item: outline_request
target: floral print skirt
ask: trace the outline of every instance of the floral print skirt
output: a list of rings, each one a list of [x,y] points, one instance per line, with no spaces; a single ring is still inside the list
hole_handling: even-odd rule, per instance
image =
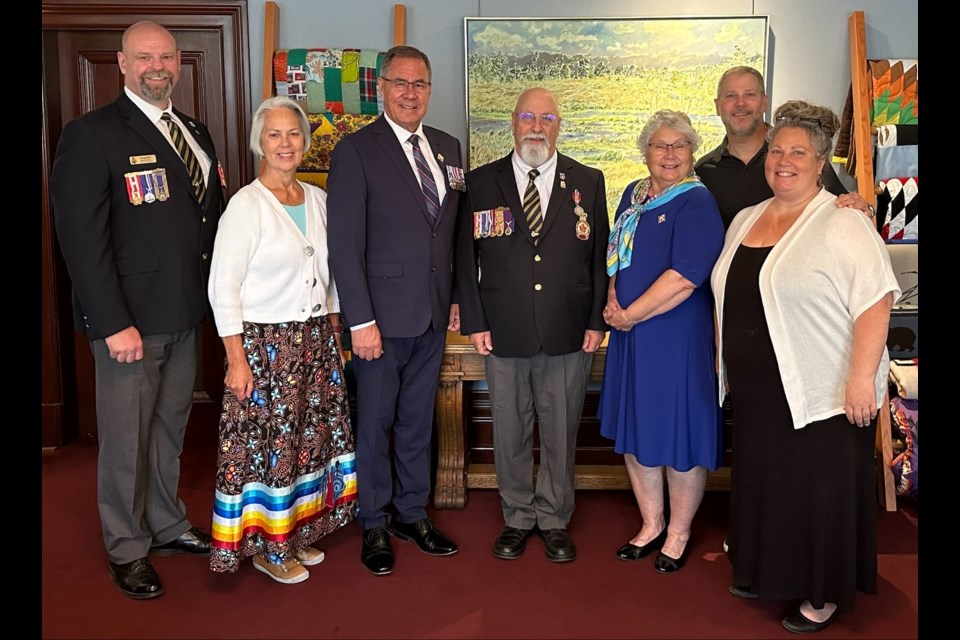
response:
[[[258,554],[277,564],[293,559],[297,551],[351,521],[356,515],[357,495],[353,432],[349,412],[348,395],[339,352],[331,325],[327,317],[315,317],[303,322],[270,324],[244,323],[243,344],[255,384],[251,398],[240,402],[228,388],[225,392],[220,427],[210,566],[214,572],[234,572],[244,558]]]

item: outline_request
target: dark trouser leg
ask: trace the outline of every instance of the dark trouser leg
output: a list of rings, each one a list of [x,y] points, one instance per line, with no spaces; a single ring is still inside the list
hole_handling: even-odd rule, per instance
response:
[[[397,419],[394,429],[394,458],[395,462],[394,503],[400,522],[411,523],[426,517],[426,510],[431,486],[430,481],[431,446],[436,396],[445,337],[445,332],[429,330],[425,334],[413,340],[402,369],[400,391],[397,408]]]

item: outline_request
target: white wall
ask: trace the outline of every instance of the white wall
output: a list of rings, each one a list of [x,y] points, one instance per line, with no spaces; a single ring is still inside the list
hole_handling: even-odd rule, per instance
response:
[[[768,83],[773,108],[788,99],[801,98],[841,110],[850,81],[847,18],[853,10],[865,11],[867,52],[869,58],[918,58],[918,0],[493,0],[407,0],[407,43],[425,51],[432,61],[434,87],[427,122],[466,141],[463,17],[610,17],[720,15],[769,15],[770,35]],[[280,48],[351,47],[387,50],[392,44],[394,0],[280,0]],[[249,0],[251,67],[254,109],[258,105],[263,34],[264,0]]]

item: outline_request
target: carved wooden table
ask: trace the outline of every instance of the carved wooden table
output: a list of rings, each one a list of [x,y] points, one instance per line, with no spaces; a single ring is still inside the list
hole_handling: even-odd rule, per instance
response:
[[[438,429],[438,460],[434,504],[437,509],[462,509],[466,505],[466,489],[481,488],[495,489],[497,485],[495,469],[493,464],[469,464],[468,457],[466,423],[464,419],[464,383],[485,380],[484,357],[478,354],[466,338],[457,334],[448,333],[442,364],[436,404],[436,417]],[[626,489],[630,487],[623,462],[615,465],[587,465],[579,464],[575,466],[575,485],[577,489]],[[723,467],[708,476],[708,490],[729,490],[729,467]],[[594,356],[590,377],[594,381],[601,381],[605,362],[606,348],[605,342]]]

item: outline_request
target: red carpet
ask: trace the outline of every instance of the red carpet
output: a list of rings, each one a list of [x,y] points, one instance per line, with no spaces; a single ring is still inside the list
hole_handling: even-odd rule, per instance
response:
[[[580,491],[571,531],[580,556],[573,564],[553,565],[545,560],[539,539],[531,539],[525,556],[512,562],[495,559],[489,550],[502,525],[496,492],[472,490],[466,510],[434,512],[435,523],[461,545],[460,554],[444,559],[421,554],[412,544],[394,541],[397,558],[395,574],[379,578],[368,574],[359,563],[360,533],[354,524],[321,541],[328,560],[311,570],[310,580],[298,585],[278,585],[245,563],[238,575],[226,576],[212,574],[203,558],[178,556],[153,559],[167,592],[157,600],[138,602],[123,597],[108,579],[96,508],[96,449],[90,444],[78,444],[42,456],[42,637],[52,638],[793,638],[778,623],[790,605],[739,600],[726,593],[731,571],[721,548],[726,523],[727,493],[708,494],[695,522],[691,559],[679,574],[658,575],[651,556],[634,564],[617,560],[613,552],[636,532],[640,519],[631,493]],[[845,614],[816,638],[918,638],[918,506],[908,503],[895,513],[879,512],[879,593],[875,596],[858,595],[856,610]],[[194,524],[208,529],[213,489],[214,445],[193,442],[184,456],[181,491]]]

